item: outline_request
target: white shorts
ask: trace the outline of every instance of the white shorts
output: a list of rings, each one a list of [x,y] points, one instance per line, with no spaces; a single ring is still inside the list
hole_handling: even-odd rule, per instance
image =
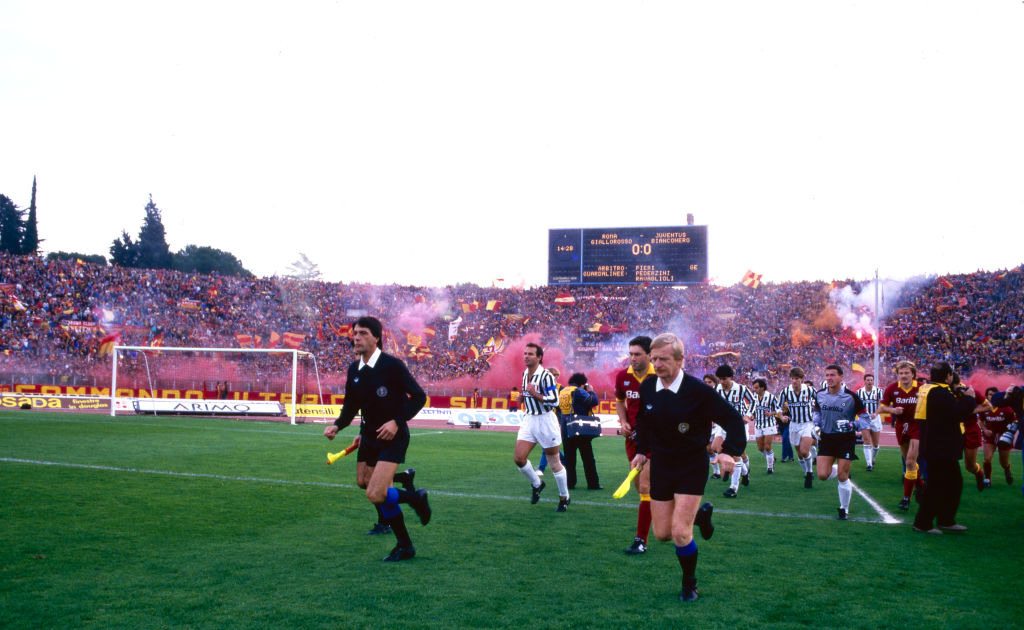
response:
[[[552,410],[542,415],[522,414],[522,421],[518,430],[517,439],[537,444],[546,449],[561,445],[561,432],[557,417]]]
[[[773,425],[768,427],[760,428],[755,428],[755,438],[760,437],[778,435],[778,431],[777,426]]]
[[[872,431],[878,432],[882,432],[882,423],[880,415],[877,414],[870,417],[870,426],[867,428]]]
[[[720,437],[724,440],[725,436],[725,432],[717,423],[712,423],[712,426],[709,443],[714,442],[715,438]]]
[[[802,438],[809,438],[816,439],[814,432],[814,425],[812,422],[794,423],[790,422],[789,435],[791,445],[795,447],[798,446]]]

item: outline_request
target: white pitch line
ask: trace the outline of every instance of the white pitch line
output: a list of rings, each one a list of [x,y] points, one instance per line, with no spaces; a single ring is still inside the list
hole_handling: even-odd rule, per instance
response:
[[[1,462],[119,472],[160,475],[204,479],[292,485],[325,487],[361,490],[356,485],[327,482],[287,480],[268,478],[245,477],[213,474],[143,469],[39,460],[34,460],[6,457],[0,457]],[[834,520],[834,517],[821,514],[777,513],[716,508],[715,513],[781,518],[800,518],[822,520]],[[431,489],[430,495],[463,498],[515,501],[527,501],[530,497],[522,496],[494,495],[446,491]],[[572,499],[572,504],[577,505],[635,509],[637,504],[630,502],[613,503]],[[875,519],[851,517],[849,520],[870,523],[880,523]],[[894,519],[890,521],[880,521],[886,524],[901,523]],[[542,499],[542,501],[554,503],[554,499]],[[886,513],[879,507],[880,514]]]
[[[851,484],[855,491],[878,513],[881,518],[883,523],[888,524],[902,524],[902,521],[896,518],[888,512],[877,502],[851,480]]]
[[[215,431],[251,433],[278,434],[305,437],[323,435],[319,432],[301,432],[297,429],[292,431],[288,431],[239,427],[217,426],[185,425],[165,423],[158,420],[150,422],[136,422],[101,420],[90,420],[55,418],[49,419],[45,421],[65,423],[75,423],[100,424],[122,426],[131,426],[182,429],[193,429],[207,431]],[[418,436],[427,435],[442,434],[446,431],[411,432],[411,435]]]

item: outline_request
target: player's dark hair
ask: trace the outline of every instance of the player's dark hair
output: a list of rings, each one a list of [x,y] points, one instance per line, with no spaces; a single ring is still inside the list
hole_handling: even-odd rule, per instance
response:
[[[715,374],[718,378],[733,378],[734,372],[732,368],[727,364],[723,364],[716,369]]]
[[[542,362],[544,351],[542,347],[539,344],[532,342],[526,344],[526,347],[530,347],[534,348],[536,353],[538,357]]]
[[[718,384],[719,380],[714,374],[705,374],[702,378],[702,380],[710,380],[714,382],[716,384]]]
[[[370,316],[363,316],[357,319],[353,327],[358,326],[369,330],[370,332],[377,340],[376,344],[378,348],[383,348],[382,341],[382,324],[378,319]]]
[[[575,373],[568,379],[568,384],[573,386],[580,387],[584,386],[587,382],[587,377],[582,373]]]
[[[874,374],[870,373],[865,373],[863,378],[865,379],[869,377],[873,378],[874,380]]]
[[[804,371],[799,367],[792,367],[789,372],[789,376],[792,378],[803,378],[805,375]]]
[[[998,392],[1000,390],[996,387],[989,387],[985,390],[985,394],[986,398],[992,393]]]
[[[767,383],[765,379],[763,378],[755,378],[752,384],[759,385],[764,388],[767,389]]]
[[[651,348],[652,339],[647,336],[641,335],[635,337],[629,341],[629,346],[638,346],[642,348],[646,354],[650,354]]]
[[[837,364],[831,364],[827,366],[826,365],[825,371],[829,370],[830,369],[835,370],[838,374],[838,375],[842,376],[844,372],[843,371],[842,367]]]
[[[948,377],[950,377],[953,373],[952,367],[946,362],[939,362],[931,367],[930,371],[929,380],[935,383],[945,384]]]

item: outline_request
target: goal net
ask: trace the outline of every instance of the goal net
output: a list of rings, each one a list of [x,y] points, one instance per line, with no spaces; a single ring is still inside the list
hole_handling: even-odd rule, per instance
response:
[[[318,409],[324,418],[330,415],[329,400],[322,388],[315,356],[308,352],[290,349],[249,349],[125,346],[115,346],[112,353],[111,416],[118,411],[153,415],[172,414],[236,416],[288,416],[294,425],[299,408],[306,408],[305,416],[314,415]]]

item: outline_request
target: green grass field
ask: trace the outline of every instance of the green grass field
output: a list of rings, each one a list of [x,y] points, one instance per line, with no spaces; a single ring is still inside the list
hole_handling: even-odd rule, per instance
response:
[[[354,482],[354,456],[326,467],[325,453],[350,443],[354,428],[332,443],[322,438],[322,426],[207,419],[53,415],[35,411],[0,413],[0,628],[517,628],[829,628],[954,628],[1015,627],[1023,613],[1017,580],[1024,557],[1024,505],[1019,484],[1006,485],[998,468],[993,489],[981,493],[967,484],[959,520],[971,528],[966,534],[924,535],[911,531],[908,514],[894,509],[900,495],[898,450],[884,448],[873,474],[854,462],[854,483],[905,524],[889,525],[855,492],[849,523],[833,520],[838,502],[835,482],[816,482],[813,490],[804,490],[798,464],[778,464],[775,476],[764,475],[763,458],[751,445],[752,480],[736,500],[722,498],[723,483],[709,480],[707,498],[715,503],[716,536],[700,545],[700,602],[678,603],[680,573],[671,544],[654,542],[642,557],[624,555],[634,535],[637,495],[613,501],[611,493],[628,471],[620,438],[604,437],[594,442],[604,491],[576,490],[568,514],[555,514],[553,482],[538,505],[530,506],[528,484],[511,462],[514,433],[415,429],[407,463],[417,468],[417,484],[430,489],[434,518],[426,528],[406,509],[418,556],[396,565],[381,563],[395,539],[364,535],[376,515]]]

